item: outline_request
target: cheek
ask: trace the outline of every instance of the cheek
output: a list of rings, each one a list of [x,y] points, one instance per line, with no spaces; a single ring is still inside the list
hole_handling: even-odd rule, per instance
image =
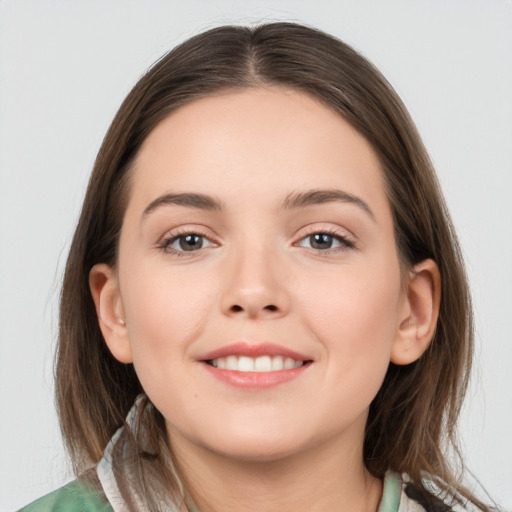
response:
[[[187,340],[198,327],[208,306],[211,293],[209,286],[209,280],[205,279],[204,272],[187,272],[175,267],[167,265],[158,257],[145,261],[141,257],[136,264],[128,265],[129,273],[121,284],[123,300],[123,305],[127,319],[134,328],[157,333],[166,337],[172,335]],[[169,326],[176,326],[172,330]]]
[[[310,313],[303,316],[311,318],[312,324],[329,338],[337,334],[345,336],[347,340],[356,337],[361,344],[371,344],[378,339],[389,337],[395,331],[400,295],[400,284],[398,272],[391,271],[375,272],[362,272],[352,269],[343,269],[339,272],[326,275],[324,279],[316,279],[308,284],[308,293],[304,295],[305,309]],[[345,346],[342,339],[340,346]]]
[[[123,305],[128,329],[134,364],[140,379],[144,386],[145,375],[150,375],[153,380],[158,380],[159,374],[167,380],[187,354],[187,347],[199,337],[205,326],[211,302],[211,292],[208,287],[208,280],[195,278],[182,272],[172,272],[164,266],[155,269],[152,265],[146,263],[138,265],[123,284]],[[172,367],[173,372],[168,372]]]
[[[364,270],[347,267],[329,275],[309,283],[309,293],[304,296],[302,317],[307,323],[306,327],[321,346],[327,362],[330,382],[344,387],[343,394],[348,390],[361,403],[369,403],[378,391],[389,364],[391,351],[398,325],[400,297],[400,277],[398,266],[389,265],[386,269],[379,266],[366,266]]]

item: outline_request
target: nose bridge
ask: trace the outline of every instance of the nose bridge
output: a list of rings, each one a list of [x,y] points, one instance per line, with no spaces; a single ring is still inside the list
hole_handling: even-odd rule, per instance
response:
[[[262,241],[247,234],[242,241],[232,246],[228,257],[225,263],[228,268],[222,300],[222,307],[225,314],[253,317],[266,316],[277,317],[287,312],[289,304],[289,299],[283,277],[284,265],[275,244],[267,240]]]

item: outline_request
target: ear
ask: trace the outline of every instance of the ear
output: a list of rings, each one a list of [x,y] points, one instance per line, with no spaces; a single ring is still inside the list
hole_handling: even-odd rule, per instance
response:
[[[105,264],[97,264],[91,270],[89,276],[89,285],[95,305],[99,324],[101,331],[109,349],[115,358],[122,363],[131,363],[132,359],[131,346],[129,340],[120,293],[117,277],[111,267]]]
[[[400,314],[397,334],[391,351],[391,362],[400,365],[406,365],[418,360],[427,349],[434,336],[439,312],[441,293],[441,277],[436,263],[430,258],[414,266],[409,275],[404,294],[402,310]]]

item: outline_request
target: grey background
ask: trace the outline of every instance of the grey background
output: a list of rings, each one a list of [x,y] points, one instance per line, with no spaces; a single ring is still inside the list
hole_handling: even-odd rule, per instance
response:
[[[363,52],[383,71],[410,109],[436,165],[465,253],[474,294],[477,331],[477,364],[460,427],[468,467],[507,509],[512,509],[512,451],[509,437],[512,430],[512,176],[512,2],[505,0],[432,0],[244,1],[215,0],[161,1],[97,1],[0,0],[0,407],[2,418],[0,425],[0,510],[12,510],[62,484],[71,477],[62,446],[52,398],[52,363],[57,324],[57,303],[60,278],[89,173],[103,136],[120,102],[140,75],[165,51],[192,35],[215,25],[284,19],[309,23],[340,37]]]

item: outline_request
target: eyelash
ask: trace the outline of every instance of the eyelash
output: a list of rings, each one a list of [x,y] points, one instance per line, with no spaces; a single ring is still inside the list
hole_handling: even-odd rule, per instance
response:
[[[207,239],[209,243],[213,245],[218,245],[209,238],[209,237],[197,230],[185,230],[173,234],[165,238],[158,244],[158,248],[164,252],[171,255],[179,257],[187,256],[191,256],[198,251],[190,251],[178,250],[171,247],[172,244],[180,239],[191,235],[195,235],[203,239]]]
[[[298,242],[294,243],[295,246],[302,246],[298,244],[315,235],[326,235],[336,240],[341,244],[339,247],[324,249],[316,249],[312,247],[310,249],[323,256],[336,252],[343,252],[355,248],[355,243],[344,234],[342,234],[334,229],[315,229],[303,235]],[[186,230],[181,232],[175,233],[170,236],[165,238],[158,244],[158,248],[164,252],[178,257],[182,257],[187,255],[191,256],[204,247],[201,247],[197,250],[187,251],[174,249],[170,246],[180,239],[189,236],[194,235],[206,240],[213,245],[218,245],[206,235],[197,230]]]
[[[299,241],[293,245],[297,245],[306,240],[314,235],[326,235],[336,240],[340,243],[339,247],[324,249],[316,249],[312,247],[310,249],[314,251],[318,254],[322,256],[327,256],[333,253],[344,252],[356,248],[355,242],[348,238],[346,234],[341,233],[335,229],[329,228],[324,229],[313,229],[309,232],[302,236]]]

